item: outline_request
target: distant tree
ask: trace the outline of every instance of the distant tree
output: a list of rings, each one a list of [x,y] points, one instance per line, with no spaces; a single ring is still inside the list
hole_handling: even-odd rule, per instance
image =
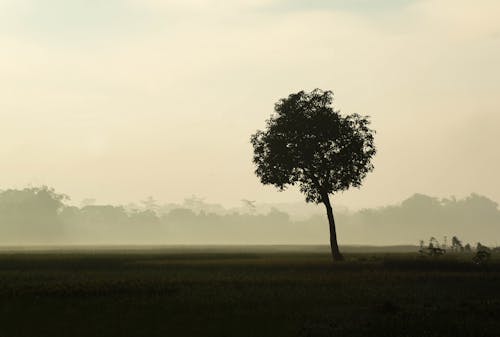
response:
[[[490,248],[484,245],[479,242],[478,242],[476,246],[476,251],[490,251]]]
[[[488,247],[483,245],[479,242],[478,241],[476,248],[476,252],[473,258],[473,262],[476,264],[483,264],[489,261],[489,260],[491,256],[491,249]]]
[[[65,201],[69,200],[69,197],[63,194],[56,193],[55,190],[46,186],[39,187],[31,187],[20,190],[11,189],[0,192],[0,223],[1,239],[7,238],[14,241],[23,239],[29,242],[48,242],[56,240],[63,232],[62,224],[60,220],[59,216],[65,206]]]
[[[452,250],[459,252],[457,251],[463,252],[464,250],[463,244],[462,243],[458,238],[457,236],[453,236],[452,241]]]
[[[368,118],[355,114],[343,116],[332,108],[333,92],[316,89],[309,93],[302,91],[290,95],[275,104],[275,112],[267,122],[267,128],[263,131],[259,130],[250,138],[254,151],[253,161],[256,166],[255,172],[263,184],[271,184],[282,190],[291,185],[298,185],[301,192],[305,194],[307,202],[321,203],[325,205],[329,222],[331,252],[335,260],[343,259],[338,247],[335,222],[329,195],[352,187],[360,187],[362,181],[373,168],[371,161],[376,152],[374,141],[374,131],[370,129]]]
[[[441,246],[438,241],[435,237],[431,237],[429,241],[429,243],[427,247],[424,246],[424,241],[420,239],[420,247],[419,252],[422,256],[429,255],[427,256],[438,257],[444,255],[446,252],[445,245]]]
[[[144,210],[148,210],[156,213],[159,209],[159,206],[156,201],[151,195],[144,200],[141,201]]]
[[[250,200],[246,199],[241,199],[242,202],[244,206],[244,208],[246,208],[250,214],[254,214],[256,211],[255,201]]]
[[[205,198],[199,197],[195,195],[190,196],[192,197],[186,198],[184,200],[183,206],[188,209],[192,210],[196,212],[199,212],[205,209]]]

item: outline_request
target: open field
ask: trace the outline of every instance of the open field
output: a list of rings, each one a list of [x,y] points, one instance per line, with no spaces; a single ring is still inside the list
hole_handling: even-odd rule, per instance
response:
[[[236,248],[196,247],[192,249],[179,247],[168,249],[102,249],[3,250],[0,254],[0,337],[87,336],[218,336],[441,336],[500,336],[500,260],[496,257],[485,266],[477,266],[470,262],[470,256],[449,255],[439,259],[421,258],[414,253],[353,252],[346,254],[347,260],[333,265],[324,246],[298,250],[291,247],[256,247]]]

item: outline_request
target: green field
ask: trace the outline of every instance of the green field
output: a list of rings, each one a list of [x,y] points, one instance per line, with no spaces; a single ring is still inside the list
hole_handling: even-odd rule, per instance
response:
[[[198,248],[191,249],[96,249],[37,251],[5,250],[0,253],[0,337],[87,336],[148,336],[215,336],[219,337],[254,336],[438,336],[500,336],[500,260],[493,259],[487,265],[477,266],[470,262],[470,256],[448,256],[436,259],[422,258],[413,253],[348,253],[346,262],[332,264],[328,253],[319,248],[299,249],[273,247],[235,248]]]

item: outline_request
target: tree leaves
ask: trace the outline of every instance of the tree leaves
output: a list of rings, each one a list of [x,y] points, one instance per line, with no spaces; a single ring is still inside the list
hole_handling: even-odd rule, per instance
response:
[[[301,192],[305,194],[307,202],[322,203],[322,196],[345,190],[351,187],[359,187],[366,176],[374,168],[371,161],[376,152],[374,141],[374,131],[369,128],[370,122],[368,117],[355,114],[343,116],[332,108],[333,92],[316,89],[309,93],[301,91],[280,100],[275,104],[275,112],[267,121],[265,131],[259,130],[250,138],[254,149],[253,161],[256,166],[255,172],[263,184],[274,185],[282,191],[289,186],[298,184]]]

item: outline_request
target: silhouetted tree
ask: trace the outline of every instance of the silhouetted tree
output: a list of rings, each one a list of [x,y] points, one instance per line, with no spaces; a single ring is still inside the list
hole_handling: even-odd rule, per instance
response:
[[[491,249],[488,247],[483,245],[479,242],[478,241],[476,248],[476,252],[473,258],[473,262],[476,264],[484,264],[489,261],[489,260],[491,256]]]
[[[463,252],[464,250],[463,244],[462,243],[458,238],[457,236],[453,236],[452,241],[452,250],[454,251],[458,251]]]
[[[490,251],[490,248],[484,245],[479,242],[478,242],[476,246],[476,251],[481,251],[485,250],[486,251]]]
[[[343,116],[332,108],[333,92],[316,89],[309,93],[302,91],[288,96],[275,104],[275,112],[267,122],[267,127],[265,131],[258,130],[250,139],[255,151],[253,161],[256,165],[256,174],[263,184],[271,184],[283,191],[287,186],[298,184],[301,192],[305,194],[307,202],[321,203],[325,205],[329,222],[331,251],[334,260],[341,260],[342,256],[338,247],[334,217],[329,195],[353,187],[360,187],[363,179],[373,168],[371,161],[376,152],[374,144],[374,131],[370,129],[368,118],[355,114]]]

